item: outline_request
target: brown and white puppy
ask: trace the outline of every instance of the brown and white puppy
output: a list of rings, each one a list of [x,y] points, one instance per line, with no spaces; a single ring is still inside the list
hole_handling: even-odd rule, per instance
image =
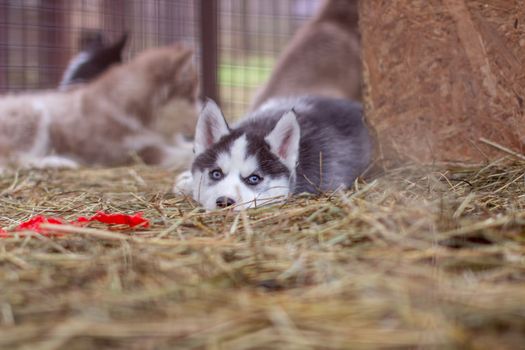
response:
[[[361,100],[361,77],[360,36],[358,30],[358,0],[326,0],[317,14],[299,30],[288,45],[278,61],[269,80],[259,92],[252,103],[251,110],[255,110],[272,97],[285,97],[305,95],[310,95]]]
[[[146,50],[126,64],[114,66],[96,80],[84,86],[65,92],[54,91],[13,95],[0,98],[0,169],[10,165],[26,167],[74,167],[78,165],[121,165],[130,163],[136,154],[147,164],[175,167],[181,167],[190,163],[192,158],[191,146],[176,135],[192,133],[196,120],[197,75],[192,60],[192,51],[181,45]]]

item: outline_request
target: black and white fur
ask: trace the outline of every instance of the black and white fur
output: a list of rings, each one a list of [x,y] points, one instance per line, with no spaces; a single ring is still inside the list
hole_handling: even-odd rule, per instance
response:
[[[61,81],[59,85],[59,90],[67,90],[72,86],[86,83],[96,78],[109,69],[112,65],[122,63],[122,56],[124,48],[127,42],[128,36],[126,32],[115,42],[107,45],[101,32],[89,32],[83,33],[80,42],[81,51],[77,55],[72,58],[63,74]]]
[[[317,193],[349,187],[370,163],[372,152],[372,139],[363,119],[361,104],[347,100],[323,97],[305,96],[285,99],[272,99],[230,128],[217,105],[211,100],[204,106],[197,124],[194,147],[195,157],[191,170],[179,176],[175,189],[190,194],[208,210],[230,206],[236,209],[247,208],[273,202],[277,199],[304,192]]]

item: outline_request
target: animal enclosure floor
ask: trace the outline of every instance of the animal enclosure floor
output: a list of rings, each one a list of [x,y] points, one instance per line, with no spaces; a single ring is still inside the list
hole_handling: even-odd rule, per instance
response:
[[[0,227],[9,230],[38,213],[73,220],[99,211],[133,213],[141,210],[151,223],[149,228],[127,229],[92,223],[87,227],[52,238],[36,235],[0,239],[0,349],[304,349],[435,348],[517,349],[525,343],[525,163],[507,163],[503,160],[476,169],[404,168],[390,171],[374,180],[358,183],[352,191],[319,197],[300,197],[282,205],[241,212],[203,212],[187,199],[170,193],[174,175],[164,170],[143,167],[91,170],[21,172],[0,177]]]

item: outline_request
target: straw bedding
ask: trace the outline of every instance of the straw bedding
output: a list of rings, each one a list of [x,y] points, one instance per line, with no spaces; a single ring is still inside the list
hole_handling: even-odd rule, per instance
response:
[[[351,191],[319,197],[298,197],[283,205],[240,212],[203,212],[190,200],[169,193],[174,175],[164,170],[139,166],[111,169],[68,171],[33,171],[1,176],[0,181],[0,226],[10,228],[38,213],[72,219],[101,210],[130,213],[142,211],[152,224],[149,228],[125,229],[94,223],[87,227],[55,227],[66,234],[52,239],[38,235],[0,240],[0,349],[261,349],[438,348],[515,349],[525,344],[525,163],[501,159],[479,168],[403,167],[357,183]]]

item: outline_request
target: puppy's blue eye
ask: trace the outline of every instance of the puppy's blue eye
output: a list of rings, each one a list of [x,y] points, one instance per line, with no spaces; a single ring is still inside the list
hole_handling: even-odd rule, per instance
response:
[[[221,170],[220,169],[216,169],[211,171],[210,171],[209,175],[210,179],[217,181],[223,178],[223,174]]]
[[[259,184],[263,179],[263,178],[255,174],[253,174],[244,179],[247,184],[253,186]]]

